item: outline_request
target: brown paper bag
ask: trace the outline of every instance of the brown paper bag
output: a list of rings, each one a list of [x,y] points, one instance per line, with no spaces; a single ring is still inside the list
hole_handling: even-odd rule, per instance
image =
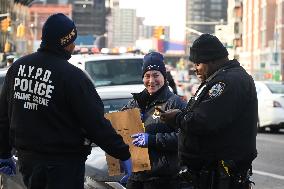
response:
[[[135,109],[129,109],[124,111],[116,112],[105,114],[105,117],[110,120],[111,123],[114,128],[123,138],[124,142],[128,144],[130,148],[131,157],[133,166],[133,172],[143,171],[145,170],[149,170],[151,169],[149,157],[148,152],[148,148],[144,148],[136,147],[132,144],[132,140],[133,140],[130,136],[137,133],[142,132],[144,132],[144,130],[140,115],[140,112],[138,108],[133,108]],[[106,155],[107,162],[108,166],[109,175],[112,176],[121,174],[120,165],[118,160],[108,155]]]

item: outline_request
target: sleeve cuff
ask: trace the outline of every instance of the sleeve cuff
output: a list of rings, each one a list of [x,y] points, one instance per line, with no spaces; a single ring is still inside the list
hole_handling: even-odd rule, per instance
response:
[[[177,128],[180,128],[180,120],[182,117],[183,112],[182,114],[182,112],[178,112],[175,117],[175,123]]]
[[[5,153],[1,152],[0,155],[0,159],[7,159],[11,157],[12,157],[11,152]]]
[[[156,135],[149,135],[148,138],[148,146],[154,147],[156,144]]]

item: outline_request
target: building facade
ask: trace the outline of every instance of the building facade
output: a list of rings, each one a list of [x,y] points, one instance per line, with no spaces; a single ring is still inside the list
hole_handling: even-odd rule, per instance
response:
[[[100,36],[105,34],[106,32],[106,17],[108,13],[105,4],[105,0],[76,0],[74,1],[73,2],[73,19],[75,22],[77,27],[78,33],[78,35],[91,35]]]
[[[6,0],[0,0],[0,21],[1,21],[7,18],[7,16],[3,16],[6,14],[11,12],[11,6],[12,8],[11,4],[12,5],[10,1]],[[2,28],[0,28],[0,53],[3,53],[4,51],[4,47],[9,35],[7,32],[2,31]]]
[[[0,53],[13,54],[21,55],[27,53],[28,51],[28,42],[27,38],[29,37],[29,24],[28,26],[29,14],[28,7],[32,1],[30,0],[23,1],[15,0],[0,0],[0,20],[4,19],[8,19],[9,21],[8,27],[4,30],[1,26],[0,35]],[[2,22],[1,25],[2,27]]]
[[[134,9],[124,9],[120,8],[119,3],[119,1],[113,1],[111,5],[111,14],[108,19],[108,34],[107,32],[108,40],[108,47],[113,48],[126,47],[126,48],[134,46],[136,41],[137,35],[137,28],[136,10]]]
[[[32,47],[31,51],[34,51],[39,47],[41,39],[42,33],[42,29],[43,25],[49,16],[57,12],[60,12],[66,15],[71,18],[72,18],[72,6],[69,4],[33,4],[29,9],[29,24],[31,36],[30,37],[30,41],[32,41]]]
[[[242,45],[242,32],[243,34],[242,26],[243,8],[242,0],[229,0],[228,3],[228,13],[227,11],[228,18],[227,22],[229,27],[231,28],[232,36],[232,45],[233,55],[232,57],[239,60],[239,55]]]
[[[214,33],[215,29],[215,25],[225,23],[227,22],[227,12],[228,0],[186,0],[186,42],[187,46],[191,46],[190,45],[199,34],[200,33],[210,33],[210,34]],[[196,32],[193,31],[195,30]]]
[[[242,45],[242,0],[228,0],[227,19],[227,24],[223,25],[216,25],[215,28],[215,34],[227,48],[229,53],[229,58],[231,59],[235,59],[239,60],[239,55]]]
[[[283,49],[284,51],[283,42],[284,23],[283,8],[283,0],[243,0],[243,25],[242,50],[240,56],[240,60],[245,68],[247,70],[258,80],[268,79],[273,80],[283,80]]]

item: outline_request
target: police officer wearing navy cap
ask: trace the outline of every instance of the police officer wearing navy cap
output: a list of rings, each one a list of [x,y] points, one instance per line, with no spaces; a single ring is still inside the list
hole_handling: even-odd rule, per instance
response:
[[[42,42],[37,52],[18,59],[8,70],[0,99],[0,172],[9,175],[15,175],[15,163],[11,155],[12,146],[17,150],[19,169],[23,176],[23,180],[28,189],[84,189],[85,161],[91,150],[91,142],[95,143],[110,155],[121,160],[126,174],[124,179],[131,175],[132,165],[130,157],[129,146],[124,143],[122,137],[116,133],[108,120],[104,118],[104,106],[92,82],[83,71],[72,65],[67,61],[71,56],[75,46],[74,42],[77,36],[77,31],[74,22],[62,13],[57,13],[49,17],[43,26],[42,33]]]
[[[251,174],[251,165],[257,154],[256,147],[257,119],[257,97],[254,82],[251,76],[242,68],[237,60],[228,60],[228,53],[226,49],[216,36],[208,34],[203,34],[193,42],[190,52],[189,60],[193,62],[195,66],[196,73],[202,82],[194,97],[189,101],[187,106],[183,111],[177,110],[168,111],[161,115],[161,119],[173,127],[180,129],[179,140],[179,161],[182,168],[179,173],[181,178],[192,184],[194,189],[248,189],[251,182],[249,178]]]
[[[151,165],[151,170],[136,172],[131,175],[127,184],[127,189],[175,189],[179,188],[179,183],[177,177],[178,169],[178,156],[177,152],[178,142],[178,129],[175,129],[166,124],[161,122],[160,117],[161,111],[165,111],[171,109],[180,109],[185,108],[186,102],[182,101],[179,97],[169,90],[169,87],[166,80],[166,70],[163,55],[157,52],[150,52],[144,56],[142,71],[142,76],[145,89],[139,93],[134,93],[133,98],[123,109],[135,108],[139,108],[141,113],[141,119],[144,124],[145,132],[137,133],[132,136],[133,140],[133,145],[139,148],[148,148],[148,152]]]

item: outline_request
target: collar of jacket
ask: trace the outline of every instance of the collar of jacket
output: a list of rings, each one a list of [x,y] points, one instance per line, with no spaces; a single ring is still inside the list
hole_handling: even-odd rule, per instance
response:
[[[239,67],[240,65],[240,63],[235,59],[231,60],[229,60],[224,66],[226,67],[225,70],[232,68]]]
[[[201,88],[204,88],[204,85],[209,82],[214,78],[215,78],[215,76],[222,72],[232,68],[240,67],[240,63],[235,59],[231,60],[228,61],[228,62],[224,64],[224,66],[220,68],[220,69],[215,72],[209,77],[204,81],[202,82],[198,88],[198,90],[196,91],[196,95],[200,89],[201,91]]]
[[[221,68],[216,71],[201,84],[206,83],[207,83],[212,80],[215,76],[222,72],[232,68],[239,67],[240,65],[240,64],[237,60],[233,59],[235,60],[230,60],[226,63]]]
[[[69,60],[71,57],[71,53],[60,47],[52,45],[49,45],[43,42],[41,42],[40,47],[38,50],[38,52],[48,52],[55,55],[56,56],[62,58],[66,60]]]
[[[171,94],[167,84],[166,84],[161,88],[158,91],[152,95],[150,95],[146,89],[146,87],[142,92],[138,93],[132,93],[134,100],[136,100],[138,104],[139,107],[143,110],[145,110],[146,107],[150,107],[153,106],[158,103],[162,103],[166,102],[169,97]]]

